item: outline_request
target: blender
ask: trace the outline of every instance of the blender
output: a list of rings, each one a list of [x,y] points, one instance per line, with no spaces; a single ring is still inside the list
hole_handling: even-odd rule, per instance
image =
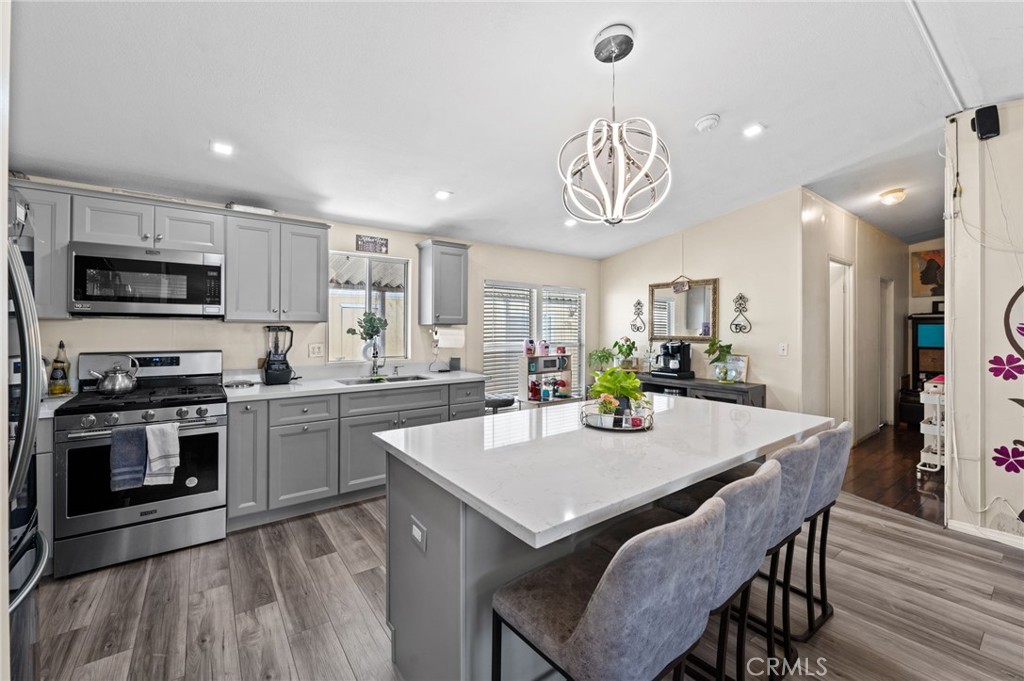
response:
[[[264,326],[268,335],[267,344],[267,355],[262,370],[263,383],[267,385],[277,385],[286,384],[296,378],[295,372],[291,367],[287,359],[287,353],[291,349],[293,340],[293,332],[291,327],[282,325]]]

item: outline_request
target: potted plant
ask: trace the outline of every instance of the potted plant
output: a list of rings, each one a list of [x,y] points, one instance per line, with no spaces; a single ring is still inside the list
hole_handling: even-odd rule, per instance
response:
[[[596,404],[599,415],[601,426],[605,428],[612,428],[614,424],[615,412],[620,409],[619,400],[614,396],[608,393],[602,393],[598,399]]]
[[[603,372],[595,373],[595,382],[590,388],[589,396],[593,398],[600,398],[606,394],[617,400],[620,406],[615,411],[616,421],[615,425],[619,425],[621,414],[630,409],[632,400],[641,401],[644,397],[641,382],[634,373],[626,371],[619,367],[611,367]]]
[[[617,356],[622,357],[620,364],[623,368],[631,368],[634,362],[632,358],[636,351],[638,345],[631,338],[624,336],[613,343],[613,349]]]
[[[595,368],[599,371],[603,371],[607,365],[609,365],[614,361],[616,354],[613,350],[606,347],[602,347],[593,351],[588,354],[588,362],[590,366]]]
[[[351,335],[358,335],[360,339],[371,344],[371,376],[377,377],[379,353],[380,348],[377,339],[387,328],[388,323],[386,319],[371,312],[365,312],[356,322],[357,328],[348,328],[347,333]]]
[[[727,344],[723,343],[716,337],[712,336],[709,340],[708,346],[703,353],[709,357],[708,361],[714,372],[716,379],[721,383],[735,383],[734,378],[730,379],[729,375],[728,360],[732,353],[732,344]]]

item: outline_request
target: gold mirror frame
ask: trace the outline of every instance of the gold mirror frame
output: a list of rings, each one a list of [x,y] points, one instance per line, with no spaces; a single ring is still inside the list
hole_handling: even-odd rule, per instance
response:
[[[719,278],[708,279],[690,280],[691,289],[700,286],[710,286],[712,290],[711,329],[711,336],[689,336],[667,335],[655,335],[654,330],[654,317],[653,319],[655,291],[665,289],[671,290],[674,282],[655,283],[649,285],[648,321],[648,336],[650,341],[679,340],[694,343],[708,343],[711,337],[718,337]]]

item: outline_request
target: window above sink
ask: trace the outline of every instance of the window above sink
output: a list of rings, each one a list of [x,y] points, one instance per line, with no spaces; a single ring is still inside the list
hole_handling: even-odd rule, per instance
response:
[[[356,326],[356,320],[366,312],[371,312],[388,320],[388,326],[379,341],[382,349],[381,358],[408,358],[409,328],[409,305],[408,298],[409,260],[377,255],[331,251],[329,255],[329,275],[328,362],[333,363],[352,361],[369,361],[368,344],[355,335],[346,334],[346,330]]]

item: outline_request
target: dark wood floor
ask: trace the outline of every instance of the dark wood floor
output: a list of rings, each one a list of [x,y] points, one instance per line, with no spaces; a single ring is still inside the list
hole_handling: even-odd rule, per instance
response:
[[[917,476],[916,466],[920,459],[920,450],[923,446],[923,434],[907,427],[886,426],[876,435],[866,440],[852,450],[843,487],[844,491],[880,504],[941,525],[944,521],[944,471]]]
[[[227,540],[107,568],[66,579],[46,581],[40,589],[41,638],[36,648],[41,680],[151,681],[187,679],[340,681],[350,679],[387,680],[396,678],[390,663],[390,642],[385,624],[385,512],[382,498],[228,535]],[[1024,680],[1024,552],[989,541],[951,532],[931,523],[845,493],[832,512],[829,549],[830,594],[837,613],[812,643],[799,646],[800,657],[814,661],[823,657],[828,678],[897,681]],[[756,579],[752,610],[763,615],[764,583]],[[708,633],[699,650],[706,659],[713,659],[714,633]],[[764,640],[750,636],[748,656],[764,655]],[[795,607],[795,625],[803,627],[802,607]]]

